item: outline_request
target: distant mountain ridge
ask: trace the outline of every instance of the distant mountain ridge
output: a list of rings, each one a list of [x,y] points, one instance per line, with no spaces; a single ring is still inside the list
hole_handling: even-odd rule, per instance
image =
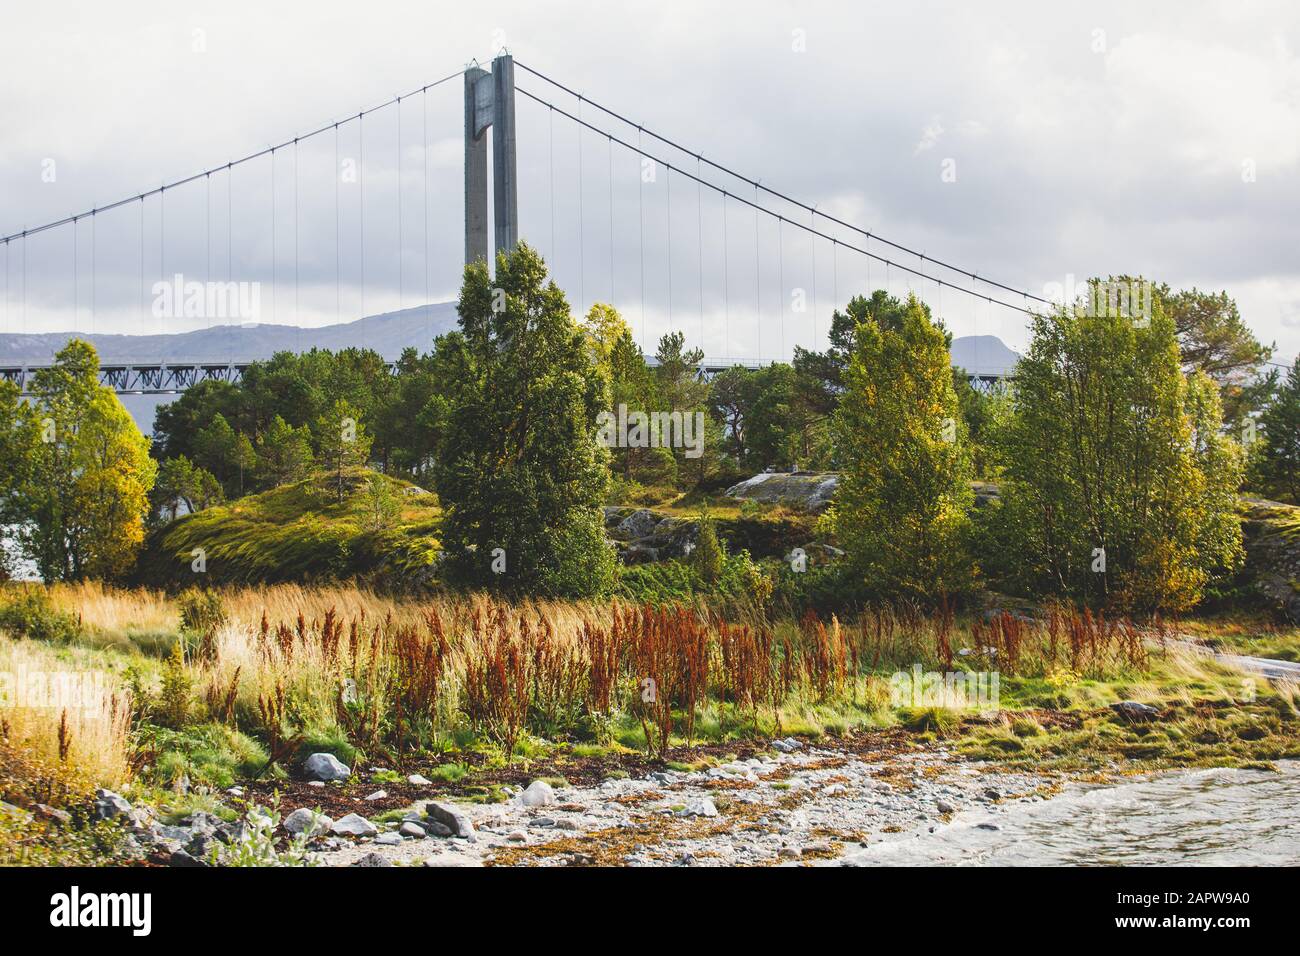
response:
[[[335,351],[351,347],[372,349],[389,361],[397,359],[405,348],[412,347],[423,353],[430,350],[436,337],[454,329],[457,324],[456,303],[447,301],[367,317],[353,321],[312,328],[270,324],[224,325],[181,333],[138,335],[91,333],[0,333],[0,366],[39,365],[49,363],[71,337],[87,340],[97,349],[102,364],[142,364],[178,361],[209,363],[266,360],[278,351],[305,351],[315,348]],[[1005,375],[1013,369],[1020,356],[994,335],[955,337],[951,350],[953,364],[974,374]]]
[[[96,347],[102,364],[140,364],[172,361],[217,362],[264,360],[281,351],[306,351],[316,347],[335,351],[351,347],[374,349],[387,360],[396,360],[407,346],[423,352],[432,350],[434,338],[456,327],[456,303],[438,303],[370,316],[355,321],[312,328],[270,324],[224,325],[181,333],[137,335],[65,332],[32,334],[0,333],[0,365],[48,364],[70,338],[82,338]]]
[[[1019,354],[1004,344],[996,335],[978,335],[954,338],[951,347],[951,361],[954,366],[965,369],[968,373],[989,376],[1002,376],[1011,374],[1020,358]]]

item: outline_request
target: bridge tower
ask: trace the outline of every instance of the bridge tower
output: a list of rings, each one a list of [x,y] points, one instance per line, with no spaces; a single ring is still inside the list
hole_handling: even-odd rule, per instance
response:
[[[503,54],[495,58],[490,71],[472,65],[464,72],[465,212],[465,260],[467,264],[484,257],[491,265],[494,251],[512,251],[518,242],[518,221],[514,65],[511,55]],[[493,127],[493,204],[494,246],[488,244],[487,127]]]

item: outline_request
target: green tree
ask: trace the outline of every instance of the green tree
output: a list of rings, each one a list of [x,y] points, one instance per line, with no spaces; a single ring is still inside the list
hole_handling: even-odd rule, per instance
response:
[[[369,459],[372,439],[359,419],[359,412],[346,399],[337,399],[329,410],[317,419],[315,431],[317,438],[320,464],[335,486],[336,500],[341,504],[345,491],[345,476],[348,471],[365,465]]]
[[[617,416],[623,408],[629,415],[635,412],[646,414],[653,412],[659,403],[655,376],[628,328],[624,327],[610,349],[607,370],[609,382],[609,411]],[[611,450],[614,468],[620,472],[625,480],[653,481],[672,480],[676,472],[676,464],[671,453],[665,454],[662,449],[639,447],[624,447]]]
[[[1300,359],[1298,357],[1270,402],[1259,417],[1257,439],[1252,445],[1252,478],[1262,492],[1294,502],[1300,502]]]
[[[1272,356],[1273,348],[1262,344],[1242,319],[1236,304],[1224,291],[1213,293],[1193,289],[1173,292],[1163,283],[1154,289],[1154,295],[1173,322],[1185,372],[1201,371],[1212,378],[1220,390],[1225,421],[1236,431],[1242,424],[1245,417],[1266,390],[1271,380],[1261,383],[1259,376],[1262,366]]]
[[[17,385],[9,380],[0,380],[0,523],[7,525],[20,524],[24,517],[21,505],[20,493],[26,487],[35,457],[35,446],[40,437],[32,406],[22,400]],[[8,549],[0,548],[0,581],[9,580],[12,570]]]
[[[258,436],[260,477],[264,484],[273,488],[301,480],[310,472],[314,462],[309,429],[305,426],[296,429],[277,414],[265,432]]]
[[[967,435],[974,476],[981,479],[993,479],[993,455],[989,447],[992,442],[997,403],[1003,400],[1004,392],[1000,388],[991,393],[982,391],[972,385],[964,369],[953,367],[953,384]]]
[[[423,413],[438,389],[437,371],[431,355],[419,355],[414,348],[404,350],[396,365],[395,390],[392,400],[383,406],[376,430],[382,447],[391,447],[391,461],[397,470],[422,484],[428,480],[427,473],[431,467],[436,437]]]
[[[148,496],[156,477],[157,465],[149,455],[149,444],[112,391],[98,385],[98,358],[91,344],[73,339],[56,356],[54,366],[37,372],[32,381],[33,409],[29,427],[37,428],[36,440],[29,443],[30,466],[15,493],[15,508],[24,525],[19,534],[20,543],[46,581],[118,578],[128,570],[144,537],[144,523],[149,511]]]
[[[217,412],[195,437],[192,446],[194,450],[194,464],[216,476],[228,498],[242,497],[246,489],[246,484],[256,468],[256,455],[252,443],[247,436],[233,427],[223,413]]]
[[[792,363],[796,379],[790,408],[792,429],[798,436],[797,458],[800,464],[815,468],[833,467],[838,464],[834,457],[836,445],[830,435],[831,421],[838,407],[853,348],[856,329],[863,322],[880,322],[884,316],[901,314],[903,303],[883,290],[875,290],[869,297],[853,296],[843,310],[837,309],[833,313],[826,351],[816,352],[795,346]]]
[[[543,595],[588,595],[608,591],[614,574],[613,552],[604,541],[602,504],[608,480],[608,453],[596,440],[596,417],[607,406],[607,383],[594,364],[561,290],[547,279],[544,260],[523,242],[513,253],[497,255],[495,282],[482,261],[467,266],[459,303],[460,331],[440,337],[435,348],[447,363],[464,369],[464,376],[444,403],[444,421],[435,468],[435,486],[445,512],[442,538],[453,570],[472,583]]]
[[[700,366],[703,359],[702,348],[686,349],[684,333],[672,332],[661,337],[656,353],[655,377],[657,406],[653,411],[679,414],[684,423],[689,415],[693,428],[698,412],[703,422],[702,434],[693,437],[697,446],[688,456],[686,446],[672,448],[671,452],[679,479],[699,486],[716,466],[723,437],[722,430],[708,412],[709,384],[704,377]]]
[[[613,353],[616,346],[625,336],[630,338],[631,332],[621,314],[611,305],[604,303],[593,303],[582,323],[582,330],[593,360],[597,367],[607,374],[607,378],[613,378],[612,363]]]
[[[726,556],[725,550],[718,537],[715,523],[706,509],[700,513],[698,520],[698,532],[695,545],[690,554],[691,563],[701,580],[709,584],[715,584],[721,576]]]
[[[224,495],[219,481],[209,471],[194,465],[184,455],[167,459],[159,465],[157,478],[150,497],[154,513],[161,518],[165,515],[168,520],[174,520],[177,515],[179,505],[183,504],[191,514],[223,502]]]
[[[767,468],[787,470],[801,464],[804,428],[797,396],[798,379],[792,367],[782,362],[754,370],[738,366],[725,370],[710,382],[709,402],[711,416],[722,426],[725,448],[738,465],[751,471]]]
[[[970,467],[945,332],[931,321],[928,308],[913,296],[906,303],[867,312],[856,328],[834,425],[837,452],[843,471],[832,509],[826,515],[867,594],[932,601],[967,589],[974,572],[967,548]]]
[[[364,492],[364,502],[372,531],[379,532],[387,531],[397,523],[401,515],[400,499],[394,490],[392,481],[385,476],[372,473],[367,480]]]
[[[1150,318],[1141,324],[1121,314],[1081,314],[1062,308],[1032,320],[1032,344],[1017,368],[1010,417],[1002,431],[1002,500],[998,517],[1006,549],[1015,557],[1008,573],[1030,589],[1132,610],[1185,609],[1197,603],[1211,574],[1236,564],[1240,554],[1240,531],[1232,510],[1241,461],[1234,443],[1220,434],[1219,404],[1205,378],[1198,375],[1191,386],[1183,375],[1175,326],[1156,297]]]

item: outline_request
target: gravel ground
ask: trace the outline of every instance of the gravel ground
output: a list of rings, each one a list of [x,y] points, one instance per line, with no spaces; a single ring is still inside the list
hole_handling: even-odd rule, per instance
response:
[[[320,843],[316,857],[321,864],[465,866],[492,865],[791,865],[844,863],[865,846],[885,840],[907,840],[934,830],[965,811],[978,810],[981,818],[995,820],[1001,809],[1017,801],[1049,799],[1060,788],[1059,778],[1020,772],[1010,773],[956,759],[942,749],[903,753],[881,758],[790,741],[777,743],[792,749],[697,772],[656,771],[643,779],[610,779],[596,786],[556,788],[535,783],[506,803],[485,805],[437,801],[472,821],[473,837],[421,835],[417,826],[400,835],[397,824],[381,825],[376,837],[331,837]],[[430,819],[413,811],[410,822],[427,825]]]

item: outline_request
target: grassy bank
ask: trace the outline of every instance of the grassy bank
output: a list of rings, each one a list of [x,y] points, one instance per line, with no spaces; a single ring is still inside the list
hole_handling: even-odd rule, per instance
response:
[[[91,691],[72,708],[29,696],[4,709],[3,738],[32,768],[9,774],[1,798],[29,813],[35,803],[84,809],[94,785],[119,787],[170,814],[221,807],[224,791],[237,783],[262,794],[289,784],[306,754],[327,750],[351,766],[360,761],[423,774],[450,792],[474,799],[497,799],[501,782],[536,773],[589,777],[658,765],[695,766],[782,735],[828,740],[886,731],[910,746],[946,745],[966,758],[1030,767],[1114,773],[1178,766],[1258,766],[1300,754],[1300,718],[1291,691],[1164,645],[1165,631],[1057,608],[1032,621],[1004,614],[989,620],[898,609],[867,613],[853,620],[723,620],[703,607],[652,609],[617,603],[501,603],[482,596],[410,602],[350,587],[306,588],[294,585],[178,595],[84,585],[5,593],[6,636],[0,636],[0,670],[22,676],[20,686],[40,686],[38,674],[82,675]],[[1108,708],[1123,699],[1155,707],[1152,719],[1134,720]],[[1222,620],[1201,622],[1202,630],[1232,631]]]

